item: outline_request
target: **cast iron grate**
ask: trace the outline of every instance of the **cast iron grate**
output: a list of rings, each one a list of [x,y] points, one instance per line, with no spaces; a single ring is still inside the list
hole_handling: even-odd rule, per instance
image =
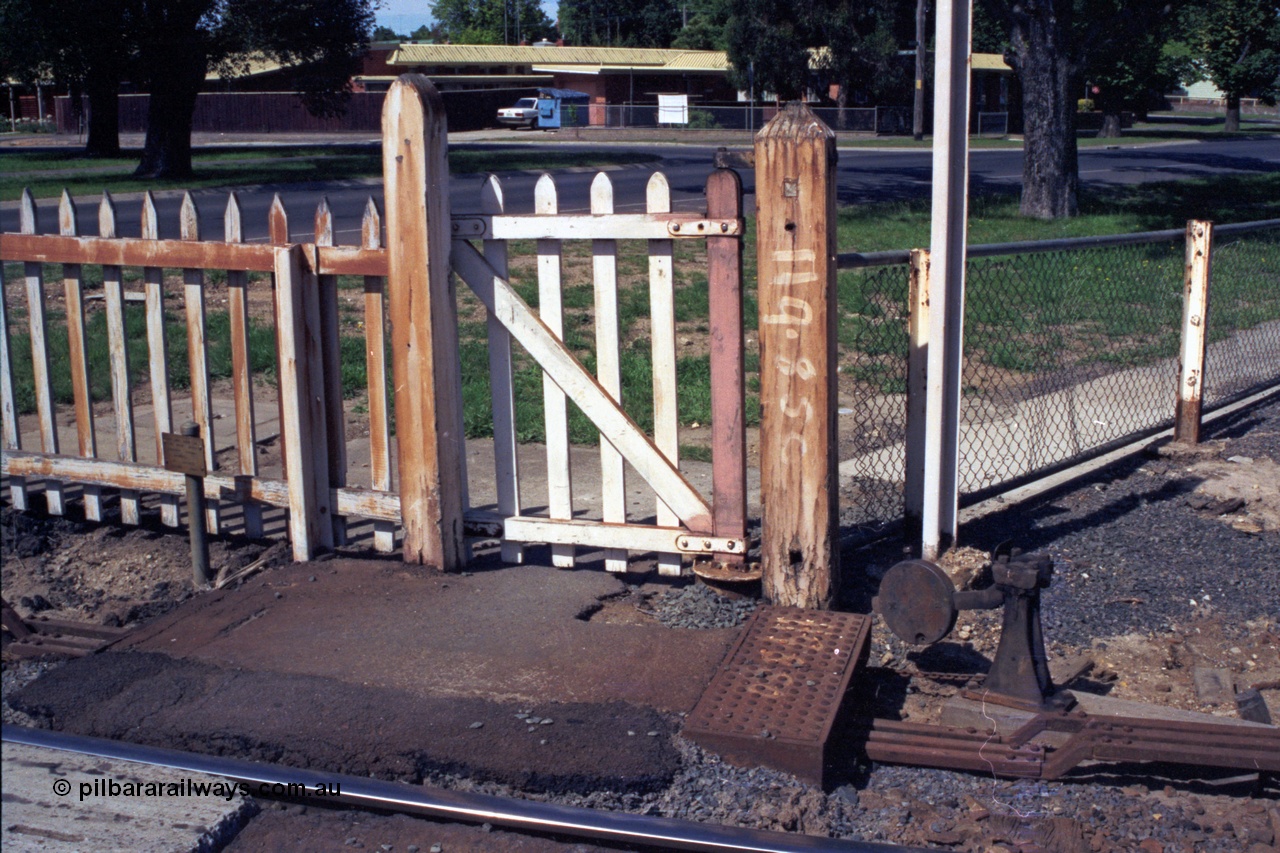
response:
[[[805,781],[821,784],[826,743],[855,670],[865,659],[871,619],[867,615],[766,606],[757,609],[685,722],[684,735],[733,763],[770,766],[790,772]]]

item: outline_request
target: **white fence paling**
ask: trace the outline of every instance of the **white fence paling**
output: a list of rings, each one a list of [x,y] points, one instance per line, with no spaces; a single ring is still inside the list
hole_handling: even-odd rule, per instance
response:
[[[495,477],[498,512],[504,516],[520,516],[519,468],[516,443],[514,389],[510,333],[492,313],[487,311],[486,317],[493,424]],[[488,174],[481,191],[481,209],[486,214],[502,214],[506,208],[500,182],[496,176]],[[506,240],[486,239],[483,244],[485,260],[504,278],[508,273]],[[502,560],[511,563],[522,563],[524,557],[522,544],[504,538],[501,547]]]
[[[228,312],[232,357],[232,376],[236,423],[236,445],[239,458],[239,475],[253,479],[258,475],[256,427],[248,337],[249,317],[248,272],[241,270],[228,270],[227,274],[228,296]],[[243,243],[243,230],[239,202],[235,193],[230,193],[224,215],[224,240],[229,243]],[[261,506],[252,500],[241,496],[245,536],[260,539],[264,533]]]
[[[207,316],[204,270],[186,267],[183,271],[184,301],[187,330],[187,345],[193,420],[199,429],[199,435],[204,445],[207,471],[218,470],[216,456],[216,439],[213,428],[212,399],[208,370]],[[187,241],[199,241],[197,211],[190,193],[185,193],[180,212],[180,239]],[[220,530],[221,511],[217,499],[206,502],[207,530],[216,537]]]
[[[21,450],[21,440],[17,417],[17,409],[13,379],[13,365],[11,341],[9,333],[7,299],[3,264],[0,262],[0,419],[2,423],[2,446],[5,451]],[[10,498],[15,509],[23,512],[29,508],[25,478],[18,476],[10,476]]]
[[[126,341],[122,271],[121,266],[103,266],[103,282],[108,331],[112,393],[116,425],[118,458],[124,462],[136,462],[136,445],[129,375],[129,362]],[[104,238],[114,238],[117,232],[116,211],[109,194],[105,193],[99,207],[99,235]],[[121,521],[126,524],[135,525],[139,523],[140,494],[136,490],[124,489],[120,494]]]
[[[392,470],[390,451],[390,426],[387,392],[386,347],[386,300],[385,277],[364,276],[364,320],[369,403],[370,466],[371,488],[376,492],[393,492]],[[381,248],[381,222],[376,205],[370,196],[367,202],[362,222],[362,248],[373,250]],[[377,552],[388,553],[394,550],[396,526],[392,521],[379,519],[374,521],[374,545]]]
[[[649,268],[651,352],[652,356],[654,431],[655,444],[672,465],[679,467],[679,448],[676,363],[676,326],[674,303],[673,240],[667,239],[648,241]],[[671,195],[669,183],[663,173],[654,173],[647,185],[647,212],[651,214],[669,213],[671,209]],[[682,561],[679,553],[661,551],[656,558],[660,575],[679,576]],[[679,519],[658,495],[656,509],[658,526],[675,526]]]
[[[545,425],[547,449],[548,510],[550,518],[567,521],[573,518],[572,470],[567,421],[567,395],[545,371],[543,377]],[[537,244],[538,266],[539,302],[541,317],[549,332],[557,340],[563,340],[562,241],[557,239],[539,239]],[[558,196],[553,178],[548,174],[542,174],[535,187],[535,215],[554,216],[558,213]],[[560,543],[551,545],[553,565],[560,568],[572,568],[576,562],[574,545]]]
[[[32,352],[34,392],[41,439],[41,452],[45,454],[59,454],[59,442],[53,398],[51,365],[47,349],[48,329],[45,308],[43,265],[37,262],[26,262],[24,266],[28,315]],[[23,190],[20,209],[20,229],[23,234],[38,234],[36,206],[29,191]],[[64,515],[64,485],[56,480],[45,480],[44,485],[47,511],[53,515]]]
[[[617,242],[611,239],[592,240],[597,374],[598,382],[616,404],[621,402],[617,265]],[[603,521],[611,523],[626,523],[625,486],[625,470],[622,453],[603,435],[600,442]],[[596,215],[614,214],[612,181],[602,172],[597,174],[591,185],[591,214]],[[611,572],[626,572],[627,556],[624,550],[610,549],[605,551],[605,568]]]
[[[82,265],[77,263],[64,263],[63,272],[71,378],[76,426],[78,454],[84,458],[95,458],[97,454],[96,440],[89,384],[84,313],[84,295]],[[59,233],[63,236],[76,236],[76,210],[68,193],[64,189],[59,206]],[[102,521],[102,506],[101,487],[91,484],[83,484],[82,489],[85,516],[87,520]]]
[[[157,465],[163,467],[165,463],[162,435],[172,431],[172,408],[168,376],[167,338],[165,334],[164,317],[163,268],[146,266],[143,271],[145,294],[146,318],[150,377]],[[159,240],[158,218],[152,195],[149,191],[144,194],[141,216],[141,238],[145,240]],[[177,527],[179,523],[179,507],[177,494],[164,494],[160,499],[162,524],[169,527]]]
[[[314,278],[319,297],[319,314],[324,387],[326,434],[337,438],[331,444],[326,460],[329,470],[329,487],[334,488],[346,487],[348,464],[345,436],[346,432],[344,415],[339,327],[339,300],[336,274],[316,274]],[[331,248],[334,244],[332,213],[326,196],[318,205],[314,220],[315,246]],[[331,518],[334,545],[347,545],[347,522],[343,516],[336,514]]]

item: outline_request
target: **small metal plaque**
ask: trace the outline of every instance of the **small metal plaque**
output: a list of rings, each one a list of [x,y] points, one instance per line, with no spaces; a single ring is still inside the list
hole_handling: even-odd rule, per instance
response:
[[[189,436],[173,433],[162,433],[162,439],[166,470],[185,474],[189,476],[202,477],[207,475],[204,440],[199,436]]]

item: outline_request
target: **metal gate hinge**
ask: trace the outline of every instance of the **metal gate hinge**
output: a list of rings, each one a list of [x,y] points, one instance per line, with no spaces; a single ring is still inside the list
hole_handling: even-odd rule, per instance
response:
[[[741,236],[744,230],[744,222],[740,219],[709,219],[705,220],[691,220],[680,221],[672,220],[668,222],[668,231],[674,237],[736,236]]]
[[[721,537],[690,534],[678,536],[676,540],[677,549],[683,553],[728,553],[741,554],[746,552],[745,540],[731,537]]]

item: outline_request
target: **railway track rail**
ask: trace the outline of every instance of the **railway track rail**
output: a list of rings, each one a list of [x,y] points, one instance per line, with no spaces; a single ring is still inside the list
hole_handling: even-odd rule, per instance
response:
[[[713,851],[746,851],[750,853],[809,853],[813,851],[841,851],[845,853],[911,853],[922,848],[844,839],[833,839],[575,807],[427,787],[416,787],[373,779],[279,766],[5,724],[0,734],[3,741],[188,772],[209,774],[251,784],[325,786],[342,792],[331,800],[337,805],[396,812],[467,823],[486,823],[519,831],[557,834],[662,849]]]

